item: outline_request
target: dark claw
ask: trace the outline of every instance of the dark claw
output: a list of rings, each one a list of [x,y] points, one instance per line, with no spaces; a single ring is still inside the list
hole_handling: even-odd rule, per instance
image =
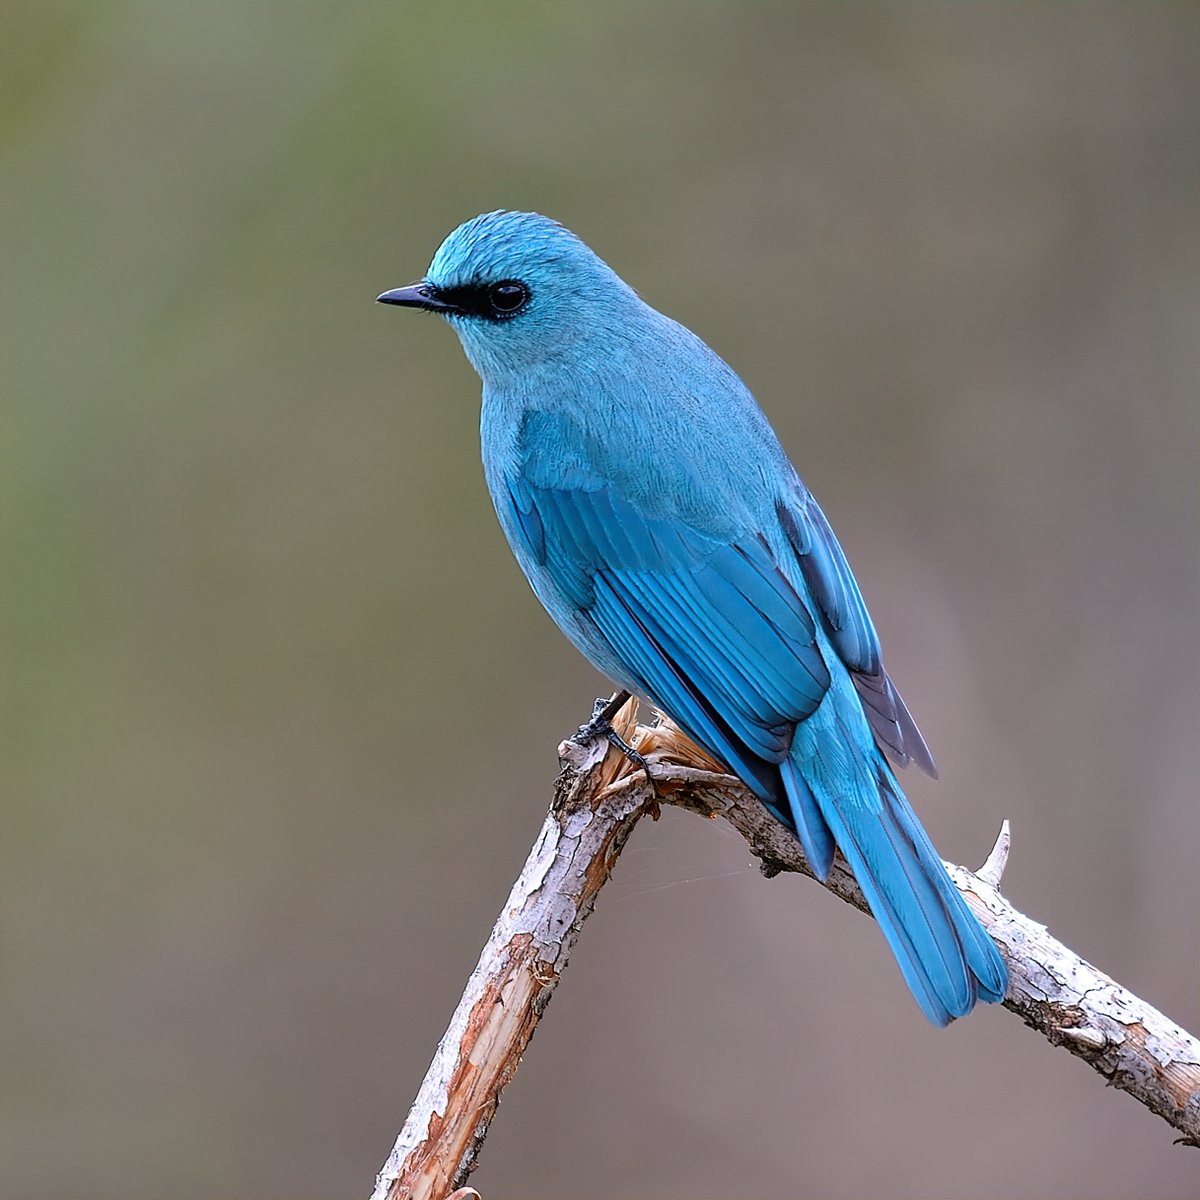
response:
[[[620,691],[610,699],[602,697],[595,699],[591,718],[588,723],[579,727],[571,740],[581,745],[597,738],[603,738],[612,746],[617,749],[632,763],[643,771],[652,788],[657,789],[648,761],[636,750],[622,739],[612,726],[612,719],[630,698],[630,692]]]
[[[612,719],[629,698],[630,693],[622,691],[610,699],[601,697],[594,701],[592,715],[588,723],[579,727],[571,739],[580,745],[599,737],[616,736],[612,728]]]
[[[592,714],[588,723],[579,727],[572,740],[578,743],[584,743],[600,736],[607,736],[613,733],[611,721],[631,696],[627,691],[620,691],[610,699],[602,697],[595,699]]]

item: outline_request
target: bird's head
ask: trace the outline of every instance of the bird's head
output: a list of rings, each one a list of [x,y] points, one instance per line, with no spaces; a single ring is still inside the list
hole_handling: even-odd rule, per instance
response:
[[[468,357],[485,382],[499,381],[510,374],[526,373],[545,362],[580,351],[582,344],[599,340],[626,315],[630,304],[641,303],[620,278],[571,232],[545,216],[500,210],[475,217],[451,232],[438,249],[423,280],[379,295],[379,302],[435,312],[447,319],[456,331]]]

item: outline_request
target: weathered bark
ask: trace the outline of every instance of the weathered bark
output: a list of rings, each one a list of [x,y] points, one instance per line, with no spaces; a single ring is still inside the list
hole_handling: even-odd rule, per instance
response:
[[[627,788],[604,798],[603,791],[629,766],[625,757],[602,741],[590,746],[591,755],[581,769],[566,768],[560,775],[553,804],[463,994],[391,1154],[378,1177],[374,1198],[440,1200],[465,1181],[472,1169],[503,1089],[510,1080],[568,961],[577,936],[634,825],[647,810],[646,792]],[[632,736],[637,706],[629,703],[613,722],[621,735]]]
[[[564,765],[550,812],[488,941],[386,1164],[379,1174],[372,1200],[443,1200],[469,1176],[504,1088],[511,1078],[567,963],[580,929],[636,822],[665,802],[728,821],[747,841],[766,875],[793,870],[813,877],[798,842],[744,787],[664,720],[652,727],[636,725],[636,702],[629,702],[613,723],[649,762],[654,782],[603,741],[559,747]],[[1200,1147],[1200,1041],[1070,951],[1043,927],[1014,909],[997,891],[1009,848],[1007,821],[992,853],[977,873],[947,863],[952,878],[1003,954],[1010,972],[1004,1005],[1050,1041],[1089,1063],[1113,1086],[1124,1089],[1178,1130],[1184,1143]],[[850,871],[838,858],[824,886],[865,913],[867,905]]]

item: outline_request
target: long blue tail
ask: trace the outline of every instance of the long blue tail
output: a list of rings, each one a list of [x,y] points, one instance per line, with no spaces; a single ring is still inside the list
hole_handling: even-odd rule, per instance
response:
[[[835,843],[851,868],[917,1002],[929,1020],[940,1027],[969,1012],[977,1001],[1000,1001],[1007,986],[1007,970],[997,950],[952,883],[938,855],[908,803],[889,765],[871,741],[862,747],[827,704],[798,727],[790,755],[779,765],[795,826],[814,870],[823,878],[829,869]]]

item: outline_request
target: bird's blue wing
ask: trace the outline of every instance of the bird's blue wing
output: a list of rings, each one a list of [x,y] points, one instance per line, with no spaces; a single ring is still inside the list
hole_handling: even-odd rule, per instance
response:
[[[776,504],[777,515],[820,613],[834,649],[850,671],[871,728],[882,750],[901,767],[912,762],[935,778],[936,766],[920,731],[883,666],[879,639],[860,591],[840,545],[815,499],[801,487],[789,501]]]
[[[678,519],[646,516],[609,485],[579,472],[566,472],[550,487],[524,480],[509,487],[514,516],[526,544],[554,586],[595,629],[635,683],[769,802],[786,806],[776,768],[789,752],[796,723],[815,711],[829,687],[829,672],[818,648],[814,620],[803,597],[779,569],[764,539],[753,535],[731,545],[708,536]]]

